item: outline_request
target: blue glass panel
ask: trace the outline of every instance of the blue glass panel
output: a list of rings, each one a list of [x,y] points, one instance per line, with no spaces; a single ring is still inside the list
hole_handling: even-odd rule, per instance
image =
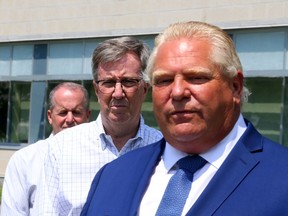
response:
[[[29,45],[16,45],[13,47],[12,64],[12,74],[13,76],[24,75],[32,75],[33,59],[33,45],[27,44]]]
[[[47,44],[35,44],[34,47],[34,63],[33,74],[46,74],[47,66]]]
[[[280,70],[284,69],[284,48],[285,32],[256,32],[254,33],[245,33],[237,34],[235,39],[236,45],[237,50],[245,71],[250,70]]]
[[[2,46],[0,46],[0,75],[10,75],[10,64],[11,56],[12,46],[6,45]]]
[[[101,41],[102,40],[95,40],[91,41],[87,41],[85,44],[84,59],[84,68],[83,73],[87,74],[91,74],[91,78],[92,76],[92,69],[91,65],[92,61],[92,56],[93,52],[98,45]]]
[[[45,106],[46,83],[45,81],[44,81],[40,82],[32,82],[31,89],[31,104],[30,111],[29,132],[29,138],[28,143],[33,143],[41,139],[45,138],[44,133],[44,126],[46,117]]]
[[[48,69],[47,74],[52,75],[74,74],[81,74],[82,72],[83,46],[82,42],[70,42],[68,43],[51,43],[49,46],[49,50],[48,59],[49,57],[48,65]]]

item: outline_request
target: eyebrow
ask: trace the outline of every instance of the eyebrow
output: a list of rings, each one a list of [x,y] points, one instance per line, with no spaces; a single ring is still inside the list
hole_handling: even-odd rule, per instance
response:
[[[152,75],[153,75],[153,78],[156,77],[163,75],[169,74],[173,72],[168,73],[170,72],[169,71],[163,70],[155,70]]]
[[[97,79],[100,80],[116,80],[131,79],[140,79],[143,77],[139,76],[138,77],[136,76],[123,76],[118,79],[112,76],[109,76],[107,77],[99,79],[101,78]]]
[[[167,71],[165,70],[155,70],[152,74],[152,83],[154,83],[155,79],[157,79],[159,77],[167,75],[169,76],[169,75],[174,73],[172,72]]]
[[[184,71],[184,73],[189,72],[187,73],[191,72],[196,73],[200,73],[211,74],[212,76],[212,71],[210,69],[203,67],[192,67],[194,68],[190,68]]]
[[[193,67],[191,68],[185,69],[183,72],[184,74],[189,73],[203,73],[212,75],[213,74],[211,70],[207,68],[203,67]],[[171,72],[166,70],[155,70],[153,73],[153,79],[159,77],[163,75],[167,75],[174,74],[174,73],[172,70]]]

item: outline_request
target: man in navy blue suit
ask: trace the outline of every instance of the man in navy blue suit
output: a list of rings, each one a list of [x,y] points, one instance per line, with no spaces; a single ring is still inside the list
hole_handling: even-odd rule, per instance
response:
[[[192,21],[172,24],[166,30],[155,39],[155,47],[150,57],[147,70],[153,88],[152,93],[155,116],[164,137],[161,141],[146,147],[131,152],[103,167],[94,178],[82,215],[150,215],[185,215],[202,216],[215,215],[224,216],[229,215],[261,216],[288,215],[288,149],[262,136],[249,121],[245,120],[241,114],[241,105],[247,100],[249,92],[243,83],[243,73],[241,64],[231,39],[224,31],[217,27],[206,23]],[[181,171],[188,176],[188,168],[182,168],[179,160],[187,156],[198,158],[204,161],[200,168],[192,173],[189,187],[185,192],[179,191],[184,189],[184,184],[178,182],[178,191],[173,191],[170,186]],[[182,205],[178,204],[183,197],[177,197],[178,192],[181,195],[187,194]],[[195,162],[188,162],[192,167]],[[169,209],[170,213],[162,213]]]

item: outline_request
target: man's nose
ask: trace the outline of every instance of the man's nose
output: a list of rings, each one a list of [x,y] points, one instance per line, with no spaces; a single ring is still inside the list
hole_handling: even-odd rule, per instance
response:
[[[113,98],[114,97],[118,99],[121,98],[125,96],[125,92],[124,91],[121,83],[119,82],[118,81],[115,85],[113,94]]]
[[[73,123],[74,121],[74,117],[72,112],[68,112],[66,118],[66,122],[69,123]]]
[[[190,90],[189,85],[192,85],[188,83],[182,78],[178,78],[174,80],[174,84],[173,84],[171,93],[171,97],[176,100],[180,100],[186,97],[190,97],[191,93]]]

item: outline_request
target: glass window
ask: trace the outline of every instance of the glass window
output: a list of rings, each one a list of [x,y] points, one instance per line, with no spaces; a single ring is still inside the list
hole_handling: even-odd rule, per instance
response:
[[[137,37],[138,39],[144,41],[150,48],[151,50],[151,52],[154,47],[154,43],[155,35],[148,35],[146,36],[141,36]]]
[[[49,52],[48,71],[47,71],[49,75],[53,75],[74,74],[80,74],[82,73],[82,69],[83,43],[81,42],[72,42],[68,43],[51,43],[49,46]]]
[[[285,69],[286,69],[286,71],[284,72],[286,77],[287,76],[288,72],[287,72],[287,69],[288,69],[288,47],[286,48],[286,61],[285,61]],[[288,45],[287,45],[288,46]]]
[[[9,90],[9,82],[0,82],[0,114],[1,112],[0,119],[0,123],[1,121],[0,128],[0,142],[5,142],[6,140],[7,126],[8,118],[8,108]]]
[[[284,67],[284,48],[285,32],[256,32],[254,33],[240,33],[236,34],[235,40],[237,50],[242,63],[244,67],[244,71],[251,70],[282,70]]]
[[[0,109],[1,113],[0,142],[25,143],[48,137],[52,130],[47,120],[46,105],[51,89],[64,80],[58,81],[62,78],[72,80],[84,77],[85,81],[77,79],[77,83],[83,83],[87,89],[90,97],[91,121],[95,120],[101,110],[93,87],[92,80],[87,80],[88,74],[92,77],[91,64],[91,57],[94,50],[104,38],[95,38],[95,39],[56,41],[52,41],[48,43],[37,42],[36,44],[26,43],[0,44],[0,77],[4,79],[11,75],[13,80],[24,80],[18,81],[0,82]],[[246,82],[252,93],[247,104],[243,105],[243,115],[251,121],[262,134],[276,141],[288,146],[288,80],[287,76],[288,62],[288,53],[284,57],[285,49],[288,45],[287,31],[282,28],[267,29],[263,30],[232,30],[230,34],[234,41],[245,70],[248,71]],[[151,88],[142,107],[142,114],[147,124],[153,127],[158,128],[153,112]],[[136,36],[141,40],[143,40],[153,49],[155,35]],[[36,79],[45,81],[32,81]],[[23,82],[29,79],[31,82]]]
[[[283,144],[288,147],[288,77],[285,77],[284,84],[285,90],[284,88],[283,95],[284,106],[283,109],[283,129],[282,127],[283,135]]]
[[[0,46],[0,75],[6,75],[6,76],[10,75],[10,67],[11,53],[12,47],[8,45],[3,45],[5,46]]]
[[[31,91],[31,103],[30,110],[31,116],[30,114],[29,129],[29,143],[34,143],[39,140],[45,138],[44,135],[44,130],[46,114],[45,103],[46,103],[45,99],[46,93],[46,84],[45,80],[40,82],[32,82]]]
[[[28,143],[29,125],[29,120],[30,98],[30,89],[31,83],[21,82],[16,82],[12,83],[11,97],[10,116],[10,120],[9,142],[20,143]]]
[[[16,45],[13,47],[12,64],[12,75],[15,76],[22,75],[20,76],[27,75],[32,75],[33,59],[33,45],[27,44],[29,45]]]
[[[47,44],[35,44],[34,49],[34,61],[33,74],[46,74],[47,68]]]
[[[244,104],[243,111],[243,115],[252,122],[257,129],[265,136],[277,142],[281,142],[280,134],[280,130],[282,93],[282,78],[247,78],[246,83],[251,93],[249,97],[249,102],[246,104]],[[269,88],[269,91],[266,89]]]
[[[85,43],[84,60],[84,68],[83,73],[87,74],[91,74],[92,77],[92,69],[91,65],[92,61],[92,55],[94,50],[98,45],[101,41],[99,40],[92,40],[94,41],[89,41]]]

